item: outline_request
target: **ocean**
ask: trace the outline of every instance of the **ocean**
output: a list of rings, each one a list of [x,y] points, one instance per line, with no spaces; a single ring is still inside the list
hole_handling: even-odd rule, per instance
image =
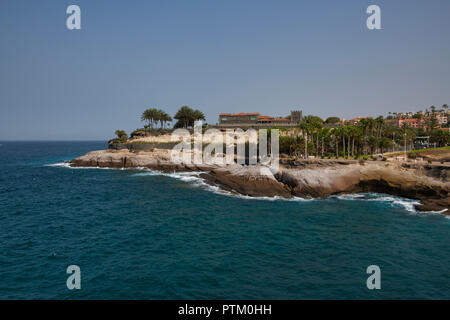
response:
[[[358,194],[311,200],[256,199],[228,194],[206,185],[194,174],[164,174],[147,170],[121,170],[89,168],[70,168],[63,162],[90,151],[106,148],[106,141],[93,142],[0,142],[0,299],[450,299],[450,219],[435,213],[418,213],[412,208],[415,201],[381,194]],[[81,271],[81,290],[69,290],[66,285],[68,265],[78,265]],[[368,290],[366,268],[375,264],[381,268],[381,290]]]

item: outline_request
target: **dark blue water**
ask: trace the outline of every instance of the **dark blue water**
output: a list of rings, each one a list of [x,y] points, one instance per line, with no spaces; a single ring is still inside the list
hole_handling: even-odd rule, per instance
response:
[[[410,208],[412,202],[385,196],[365,195],[371,199],[333,198],[312,201],[254,200],[213,193],[190,176],[165,176],[131,170],[75,169],[51,165],[83,154],[88,151],[105,148],[106,142],[0,142],[0,299],[108,299],[113,298],[142,299],[341,299],[345,298],[384,299],[410,298],[429,299],[450,299],[449,265],[450,261],[450,220],[438,214],[416,214]],[[381,267],[381,291],[369,291],[366,286],[366,267],[374,264]],[[80,266],[82,290],[69,291],[66,286],[66,267],[73,264]]]

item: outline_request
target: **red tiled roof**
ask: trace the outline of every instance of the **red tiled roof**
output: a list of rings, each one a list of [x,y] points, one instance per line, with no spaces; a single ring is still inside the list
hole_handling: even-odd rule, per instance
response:
[[[404,119],[400,121],[405,122],[412,122],[410,123],[414,122],[418,122],[418,119]]]
[[[225,114],[221,114],[219,115],[235,116],[259,116],[259,113],[239,113],[235,114],[223,113]]]

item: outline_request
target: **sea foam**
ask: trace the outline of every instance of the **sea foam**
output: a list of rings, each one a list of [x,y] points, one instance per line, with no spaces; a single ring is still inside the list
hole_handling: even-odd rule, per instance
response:
[[[416,210],[414,206],[420,204],[420,201],[385,194],[375,193],[359,193],[355,194],[349,194],[334,196],[329,197],[334,198],[342,200],[351,201],[378,201],[382,202],[387,203],[394,207],[402,207],[410,213],[417,214],[440,214],[446,211],[447,209],[437,212],[436,211],[422,212]]]
[[[167,173],[142,167],[126,169],[122,168],[118,169],[114,168],[94,167],[72,167],[69,162],[59,162],[61,163],[49,164],[45,166],[54,167],[61,167],[73,169],[92,169],[127,170],[141,170],[142,172],[132,174],[133,177],[158,176],[164,176],[179,180],[190,184],[195,187],[199,187],[217,194],[248,200],[279,201],[301,202],[320,201],[325,199],[316,199],[317,198],[307,199],[298,197],[286,198],[277,196],[273,197],[254,197],[240,194],[234,191],[229,191],[221,189],[220,187],[208,184],[199,175],[207,172],[179,172]],[[415,209],[415,205],[420,204],[420,201],[385,194],[373,193],[357,193],[353,194],[347,194],[330,196],[326,199],[337,199],[345,201],[378,201],[387,203],[394,207],[401,207],[411,214],[441,214],[448,210],[446,209],[438,212],[434,211],[426,212],[420,212]]]

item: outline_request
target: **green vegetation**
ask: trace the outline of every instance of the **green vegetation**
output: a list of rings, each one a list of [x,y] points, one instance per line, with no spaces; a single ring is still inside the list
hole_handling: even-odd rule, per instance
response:
[[[166,128],[168,123],[173,121],[172,117],[163,110],[155,108],[149,108],[144,111],[141,116],[141,121],[148,123],[142,128],[136,129],[130,134],[131,138],[148,136],[149,134],[154,135],[165,134],[169,132]],[[193,127],[194,121],[201,120],[206,120],[204,114],[198,110],[194,110],[187,106],[183,106],[178,111],[174,117],[177,121],[174,128],[186,128]],[[119,137],[110,141],[112,142],[117,143],[123,143],[127,141],[128,137],[123,130],[117,130],[115,134]],[[208,124],[203,124],[202,128],[204,131],[208,128]]]
[[[450,146],[445,146],[447,147],[442,147],[423,149],[417,149],[415,150],[407,151],[407,155],[409,158],[413,158],[417,157],[417,153],[424,152],[424,151],[443,150],[450,150]],[[394,152],[396,153],[391,153],[388,155],[393,156],[399,156],[404,155],[404,152]]]
[[[387,152],[392,152],[394,148],[401,151],[405,146],[409,149],[413,149],[416,138],[422,136],[429,136],[430,143],[434,143],[438,146],[445,146],[450,144],[450,133],[439,129],[435,129],[425,132],[421,129],[416,129],[405,125],[400,128],[388,122],[381,116],[374,119],[369,118],[361,119],[357,124],[347,124],[330,127],[326,125],[332,123],[336,124],[338,119],[333,119],[337,117],[330,117],[325,122],[317,116],[306,116],[298,129],[300,133],[287,136],[280,136],[280,152],[294,156],[314,155],[317,157],[326,157],[331,158],[331,153],[336,158],[361,158],[366,159],[375,154],[383,154]]]
[[[445,147],[430,148],[426,149],[419,149],[410,151],[407,153],[416,153],[425,151],[442,150],[450,150],[450,146],[447,146]]]
[[[172,142],[173,141],[167,142],[161,142],[143,141],[139,140],[137,141],[132,141],[129,143],[134,144],[147,144],[164,145],[175,145],[181,142],[178,141]]]
[[[160,128],[165,128],[167,122],[171,122],[173,120],[172,119],[167,113],[162,110],[153,108],[152,108],[145,110],[141,116],[141,121],[148,121],[148,127],[152,129],[154,128],[154,124],[158,124],[158,121],[160,124]]]
[[[296,128],[290,129],[284,127],[274,128],[280,130],[280,153],[288,156],[301,157],[313,155],[318,158],[339,158],[368,160],[372,158],[377,159],[372,155],[380,155],[380,159],[384,159],[382,154],[396,151],[401,155],[404,148],[412,150],[417,137],[429,137],[429,143],[434,144],[439,147],[449,146],[450,142],[450,133],[439,128],[446,125],[440,125],[436,112],[443,112],[449,108],[444,104],[441,111],[437,111],[435,107],[430,107],[431,111],[411,113],[407,117],[421,119],[426,130],[413,128],[405,121],[400,128],[395,123],[396,119],[401,119],[403,114],[390,112],[386,120],[381,116],[374,119],[370,118],[360,118],[356,121],[342,123],[337,116],[328,117],[325,121],[319,117],[312,115],[305,116],[302,123]],[[166,125],[174,119],[178,120],[172,128],[192,128],[196,120],[206,120],[204,114],[199,110],[193,109],[188,106],[182,106],[176,113],[173,118],[161,109],[151,108],[145,110],[141,116],[141,121],[146,122],[145,128],[133,130],[131,137],[144,137],[150,134],[154,135],[165,134],[171,131],[166,131]],[[116,134],[118,138],[113,140],[124,142],[128,137],[124,131],[118,130]],[[202,127],[203,132],[210,128],[206,123]],[[420,150],[408,151],[408,154],[421,151]],[[268,133],[270,138],[270,129]]]
[[[340,118],[336,117],[328,117],[325,122],[325,123],[330,124],[338,124],[340,122]]]
[[[194,110],[187,106],[182,106],[177,112],[174,117],[174,118],[178,120],[174,127],[175,128],[184,128],[193,127],[195,121],[202,120],[206,120],[204,115],[201,111],[197,110]]]
[[[125,143],[127,141],[128,137],[127,133],[123,130],[117,130],[116,129],[115,134],[117,137],[117,142],[121,143]]]

